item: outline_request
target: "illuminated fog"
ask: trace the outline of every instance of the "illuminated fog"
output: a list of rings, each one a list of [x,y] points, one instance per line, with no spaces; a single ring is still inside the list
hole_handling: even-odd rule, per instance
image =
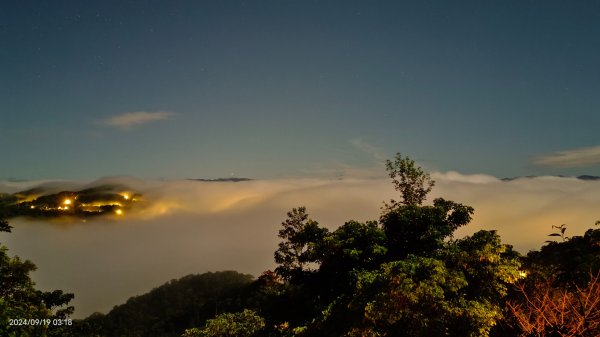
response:
[[[12,219],[13,233],[0,235],[0,241],[8,246],[11,254],[31,260],[39,267],[33,278],[42,289],[61,289],[75,293],[76,318],[97,311],[106,312],[131,296],[141,294],[172,279],[192,273],[221,270],[235,270],[255,275],[274,267],[273,254],[278,242],[277,230],[287,211],[294,207],[305,205],[313,219],[330,228],[334,228],[351,219],[362,221],[378,219],[382,202],[396,196],[389,180],[384,178],[330,179],[291,179],[241,182],[145,181],[129,178],[110,178],[96,183],[124,183],[144,195],[144,201],[138,209],[118,217],[98,219],[59,221]],[[431,197],[441,196],[473,206],[476,211],[472,224],[458,231],[460,236],[482,228],[499,230],[504,242],[512,244],[523,253],[542,245],[553,225],[568,224],[567,235],[580,235],[600,217],[596,210],[600,200],[600,182],[551,177],[525,178],[507,182],[485,175],[467,175],[449,172],[432,174],[436,184]],[[0,183],[3,192],[34,186],[34,183]],[[55,191],[65,187],[90,186],[83,183],[51,182],[49,186]]]

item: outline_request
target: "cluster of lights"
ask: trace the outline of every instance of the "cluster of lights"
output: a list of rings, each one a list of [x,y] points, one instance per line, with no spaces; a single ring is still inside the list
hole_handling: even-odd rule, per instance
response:
[[[69,210],[69,206],[67,206],[72,204],[72,200],[70,199],[66,199],[63,201],[63,205],[65,206],[59,206],[58,209],[61,210]],[[123,210],[121,209],[116,209],[115,212],[115,214],[119,215],[123,215]],[[130,198],[128,194],[124,194],[122,195],[125,200],[129,200],[129,198]],[[121,206],[121,204],[117,203],[116,203],[113,205]]]
[[[69,206],[67,206],[72,204],[72,200],[70,199],[65,199],[62,204],[64,205],[62,206],[58,206],[58,210],[62,210],[64,211],[69,210]]]
[[[128,193],[124,193],[120,195],[124,198],[123,199],[128,201],[131,198],[129,194]],[[122,209],[116,209],[115,212],[116,215],[123,215],[123,213],[124,213]],[[121,206],[120,204],[117,205]]]
[[[100,214],[109,211],[118,216],[124,215],[128,204],[137,201],[134,194],[133,196],[130,192],[121,192],[117,195],[123,199],[121,199],[112,197],[107,200],[91,200],[88,202],[78,202],[79,196],[74,193],[69,193],[72,195],[64,196],[59,200],[57,204],[33,204],[37,200],[33,200],[27,207],[32,210],[49,211],[56,211],[65,212],[65,214],[79,214],[80,211],[82,216],[83,215],[94,213]]]

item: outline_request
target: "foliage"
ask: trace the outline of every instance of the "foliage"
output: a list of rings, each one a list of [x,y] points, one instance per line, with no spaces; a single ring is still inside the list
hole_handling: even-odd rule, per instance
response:
[[[173,280],[143,295],[130,298],[126,303],[115,307],[105,315],[97,313],[81,321],[76,321],[71,331],[73,336],[142,336],[146,337],[159,336],[179,336],[187,328],[203,325],[209,319],[220,313],[238,311],[246,307],[254,306],[252,286],[254,278],[250,275],[228,271],[190,275],[177,280]]]
[[[440,198],[434,200],[433,206],[399,205],[386,211],[380,218],[381,225],[388,239],[389,250],[392,258],[397,259],[405,258],[408,254],[425,255],[430,254],[443,247],[447,239],[451,238],[455,230],[469,223],[474,208]]]
[[[319,227],[318,223],[308,218],[305,207],[298,207],[287,213],[288,218],[282,223],[282,228],[279,232],[279,237],[284,240],[279,243],[279,247],[275,254],[275,260],[279,265],[276,269],[277,273],[286,279],[291,279],[295,277],[300,277],[305,270],[307,263],[314,262],[318,259],[314,254],[315,244],[327,234],[327,229]]]
[[[388,203],[378,222],[372,221],[361,223],[352,220],[331,232],[309,219],[304,207],[292,209],[279,234],[283,240],[276,255],[277,271],[287,283],[278,297],[305,309],[298,315],[283,317],[266,313],[265,317],[279,318],[272,323],[290,322],[303,330],[297,334],[306,336],[488,336],[492,328],[502,317],[503,298],[507,292],[507,286],[518,279],[520,263],[516,252],[509,246],[502,244],[498,235],[492,231],[482,231],[461,240],[452,240],[454,231],[470,222],[473,211],[471,207],[440,198],[434,200],[433,205],[421,205],[434,183],[426,173],[411,160],[397,155],[396,160],[387,162],[388,170],[402,201]],[[313,263],[313,269],[307,271],[305,263]],[[298,271],[290,278],[291,271]]]
[[[265,320],[252,310],[246,310],[236,313],[226,313],[219,315],[212,319],[208,320],[204,328],[199,329],[195,328],[186,330],[182,337],[249,337],[258,336],[258,334],[265,326]]]
[[[536,277],[545,279],[552,278],[556,285],[568,287],[579,286],[584,286],[590,281],[590,275],[594,275],[600,272],[600,229],[588,229],[583,236],[575,236],[569,237],[561,242],[550,242],[545,245],[538,251],[533,251],[528,254],[526,267],[529,272],[531,277]]]
[[[421,167],[416,166],[414,161],[407,157],[402,157],[400,153],[397,153],[394,161],[388,160],[385,161],[386,168],[395,188],[401,194],[402,200],[399,202],[392,199],[388,207],[393,208],[400,204],[407,205],[421,205],[432,188],[435,184],[428,173],[423,171]]]
[[[373,335],[385,336],[488,336],[492,328],[502,316],[502,298],[507,294],[507,286],[515,282],[519,277],[519,263],[517,254],[508,246],[501,244],[499,236],[493,231],[479,231],[472,236],[448,243],[445,248],[438,251],[436,258],[422,256],[410,255],[406,258],[382,264],[379,270],[359,274],[353,305],[364,307],[365,317],[362,324],[351,329],[347,336]]]
[[[9,225],[8,221],[7,221],[4,219],[0,218],[0,232],[10,232],[12,228],[13,227]]]
[[[570,238],[565,235],[567,228],[566,224],[563,224],[559,226],[553,225],[552,228],[557,230],[557,232],[552,233],[547,236],[557,237],[560,237],[563,242]],[[547,240],[546,243],[550,243],[554,241]]]
[[[319,271],[320,275],[331,274],[339,277],[355,269],[369,269],[376,268],[384,259],[388,252],[386,237],[385,232],[378,226],[377,222],[373,221],[362,223],[355,221],[349,221],[324,238],[322,243],[318,248],[319,252],[317,254],[322,262]]]
[[[519,283],[507,306],[510,316],[509,324],[522,336],[600,336],[600,229],[588,229],[583,236],[565,237],[566,225],[552,226],[561,231],[557,235],[563,239],[559,242],[549,242],[538,251],[529,252],[525,260],[526,278]]]
[[[30,319],[64,319],[72,313],[73,307],[66,306],[74,296],[64,293],[60,290],[45,292],[35,289],[35,284],[31,279],[29,274],[37,268],[30,260],[22,260],[17,256],[12,257],[8,255],[8,248],[0,244],[0,336],[37,336],[55,335],[56,329],[50,325],[41,324],[29,325],[10,325],[9,319],[19,319],[23,320]],[[11,232],[7,221],[0,219],[0,232]]]
[[[577,286],[572,290],[555,286],[552,281],[538,282],[533,289],[528,289],[522,284],[518,287],[521,298],[517,301],[508,302],[508,307],[521,331],[521,336],[537,336],[541,337],[550,336],[572,337],[581,336],[600,336],[600,273],[591,276],[589,283],[584,287]]]
[[[468,284],[464,291],[467,298],[484,300],[495,302],[507,295],[509,285],[513,284],[522,278],[520,256],[510,245],[502,244],[500,237],[496,231],[481,230],[472,235],[448,244],[448,248],[441,253],[442,258],[448,266],[460,271],[464,276]]]

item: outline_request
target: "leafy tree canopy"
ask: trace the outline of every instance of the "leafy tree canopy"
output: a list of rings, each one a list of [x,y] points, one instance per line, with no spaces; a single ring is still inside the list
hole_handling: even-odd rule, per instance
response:
[[[73,307],[67,306],[74,294],[67,294],[60,290],[45,292],[35,289],[35,284],[30,277],[30,273],[37,268],[30,260],[22,260],[17,256],[11,257],[8,253],[8,248],[0,244],[0,336],[18,337],[55,335],[56,329],[43,324],[33,325],[10,325],[9,319],[64,319],[72,313]],[[6,220],[0,219],[0,232],[10,232],[11,227]]]
[[[509,246],[503,244],[495,231],[483,231],[459,240],[452,239],[455,230],[470,223],[473,207],[440,198],[434,200],[432,205],[422,205],[435,182],[411,160],[398,154],[394,161],[387,161],[386,166],[393,183],[401,198],[399,202],[394,200],[387,204],[379,220],[362,223],[350,221],[331,232],[309,218],[304,207],[293,209],[283,223],[280,233],[281,242],[275,255],[278,266],[275,271],[286,281],[287,288],[278,297],[305,309],[293,321],[300,336],[488,336],[492,328],[502,317],[502,302],[509,286],[519,278],[520,256]],[[266,317],[279,317],[268,313]],[[312,269],[305,268],[312,263]]]
[[[386,168],[395,188],[401,195],[401,201],[390,200],[389,208],[393,208],[400,204],[405,205],[420,205],[424,202],[427,195],[431,190],[435,183],[430,177],[429,173],[425,172],[422,168],[416,165],[414,161],[407,157],[402,157],[401,153],[397,153],[394,160],[386,160],[385,164]]]
[[[219,315],[212,319],[208,320],[204,328],[200,329],[196,328],[186,330],[182,337],[251,337],[258,336],[258,334],[265,326],[265,320],[253,311],[245,309],[244,311],[236,313],[226,313]]]

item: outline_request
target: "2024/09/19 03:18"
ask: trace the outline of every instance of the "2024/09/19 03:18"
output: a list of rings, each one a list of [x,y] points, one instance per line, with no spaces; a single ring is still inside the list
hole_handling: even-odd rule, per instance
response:
[[[73,324],[72,319],[37,319],[32,318],[28,319],[9,319],[9,326],[35,326],[44,325],[63,326],[61,325],[69,326]]]

